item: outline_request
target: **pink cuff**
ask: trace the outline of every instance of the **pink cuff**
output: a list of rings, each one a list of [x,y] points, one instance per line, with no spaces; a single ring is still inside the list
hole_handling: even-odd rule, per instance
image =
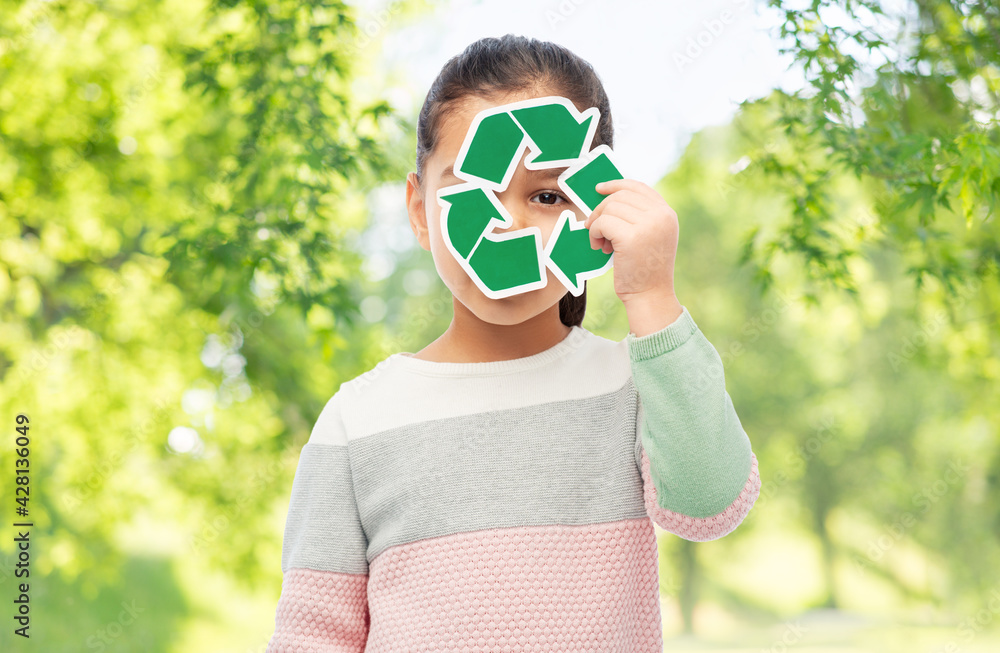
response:
[[[650,471],[650,461],[644,449],[641,454],[641,472],[644,488],[644,503],[648,514],[653,521],[662,528],[683,538],[692,541],[708,541],[720,538],[732,532],[742,521],[751,509],[759,494],[761,484],[756,456],[751,452],[752,462],[750,474],[747,481],[739,495],[725,510],[711,517],[697,518],[674,512],[663,508],[658,504],[656,489]]]

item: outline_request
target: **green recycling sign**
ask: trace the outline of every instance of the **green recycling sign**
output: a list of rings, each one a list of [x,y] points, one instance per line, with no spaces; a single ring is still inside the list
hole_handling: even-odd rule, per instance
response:
[[[443,237],[448,249],[487,297],[497,299],[538,289],[547,285],[546,266],[575,297],[583,293],[584,281],[600,275],[613,266],[613,255],[590,247],[589,231],[570,209],[562,211],[544,248],[539,227],[533,226],[502,234],[493,231],[510,227],[514,221],[495,194],[506,189],[520,161],[524,148],[530,149],[523,163],[530,170],[566,167],[556,182],[572,203],[589,216],[605,196],[595,191],[596,183],[624,178],[611,159],[612,150],[605,144],[590,150],[599,120],[599,110],[594,106],[581,113],[567,97],[548,96],[490,108],[475,115],[454,165],[454,174],[464,182],[438,190],[437,199],[442,209],[440,217]]]

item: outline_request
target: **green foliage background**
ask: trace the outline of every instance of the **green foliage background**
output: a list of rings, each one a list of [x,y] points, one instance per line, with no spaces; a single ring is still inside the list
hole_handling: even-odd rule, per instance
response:
[[[32,441],[32,638],[29,645],[0,629],[2,650],[262,651],[271,632],[280,585],[281,535],[296,458],[321,407],[339,385],[396,351],[416,351],[440,334],[451,318],[451,299],[423,249],[402,249],[388,278],[370,281],[358,250],[374,232],[378,197],[398,200],[413,145],[411,108],[391,108],[366,77],[378,47],[349,6],[333,1],[2,2],[0,8],[0,415],[11,443],[18,412],[30,415]],[[760,460],[764,491],[748,520],[728,538],[699,545],[660,533],[662,596],[670,650],[736,643],[740,651],[834,643],[848,650],[992,650],[998,613],[987,607],[1000,586],[1000,352],[997,209],[1000,198],[1000,9],[988,2],[913,1],[905,39],[886,37],[901,23],[878,3],[830,0],[791,4],[773,1],[786,20],[774,29],[806,72],[807,88],[745,102],[731,124],[698,132],[659,189],[681,218],[677,292],[723,357],[730,393]],[[616,340],[628,330],[607,274],[589,283],[586,328]],[[6,527],[0,550],[5,606],[14,597],[14,534]],[[5,522],[13,521],[13,446],[0,447]],[[393,6],[400,17],[423,9],[411,2]],[[806,634],[788,638],[802,618]]]

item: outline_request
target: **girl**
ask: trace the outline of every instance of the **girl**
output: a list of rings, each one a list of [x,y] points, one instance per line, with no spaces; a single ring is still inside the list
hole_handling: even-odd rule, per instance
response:
[[[677,215],[655,190],[633,179],[597,184],[606,197],[586,221],[593,247],[614,254],[614,286],[628,317],[630,331],[623,341],[606,340],[581,327],[587,294],[574,298],[550,272],[547,287],[497,300],[484,296],[442,242],[437,189],[459,183],[452,169],[472,119],[481,110],[529,98],[558,95],[570,98],[580,111],[598,106],[601,120],[592,146],[613,143],[607,94],[590,65],[559,45],[510,35],[480,40],[446,63],[428,94],[419,117],[416,171],[407,176],[406,202],[412,229],[453,295],[454,318],[445,332],[421,351],[395,353],[368,372],[342,384],[323,409],[301,454],[292,487],[282,555],[283,584],[268,652],[520,651],[658,653],[663,649],[655,524],[687,540],[701,541],[724,537],[744,519],[760,492],[757,461],[725,388],[721,359],[673,292],[673,267],[678,235]],[[522,163],[499,198],[513,218],[512,231],[537,224],[546,242],[561,211],[574,208],[554,183],[559,170],[527,170]]]

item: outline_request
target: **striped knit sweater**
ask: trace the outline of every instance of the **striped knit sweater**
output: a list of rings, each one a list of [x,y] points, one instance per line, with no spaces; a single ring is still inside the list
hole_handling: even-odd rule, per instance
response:
[[[267,653],[532,652],[660,653],[663,648],[655,524],[685,539],[702,542],[727,535],[743,520],[760,493],[757,461],[727,392],[720,357],[684,307],[681,317],[657,332],[614,342],[578,326],[562,341],[538,354],[510,360],[473,363],[433,362],[397,352],[340,387],[322,411],[301,453],[292,486],[281,559],[283,582]]]

